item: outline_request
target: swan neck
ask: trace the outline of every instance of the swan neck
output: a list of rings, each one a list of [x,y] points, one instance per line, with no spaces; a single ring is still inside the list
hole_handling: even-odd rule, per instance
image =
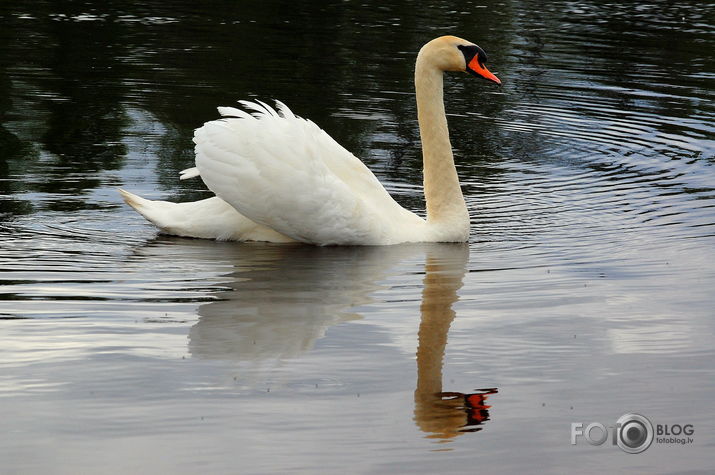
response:
[[[423,52],[418,57],[416,66],[415,79],[417,107],[423,156],[424,189],[427,213],[427,222],[432,224],[450,222],[454,229],[456,221],[461,227],[466,227],[468,233],[469,219],[454,163],[443,99],[443,71],[430,63],[428,55]]]

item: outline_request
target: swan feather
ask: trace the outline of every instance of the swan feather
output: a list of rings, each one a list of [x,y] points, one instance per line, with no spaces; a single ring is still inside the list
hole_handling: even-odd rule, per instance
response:
[[[232,108],[219,108],[223,118],[209,122],[195,131],[196,167],[208,188],[243,215],[258,223],[299,241],[316,244],[388,244],[413,240],[408,233],[423,230],[424,220],[398,205],[370,170],[358,159],[311,121],[295,116],[285,104],[277,103],[277,110],[262,102],[239,101],[251,114]]]
[[[201,175],[200,174],[198,168],[194,167],[193,167],[181,171],[179,179],[184,180],[196,177]]]

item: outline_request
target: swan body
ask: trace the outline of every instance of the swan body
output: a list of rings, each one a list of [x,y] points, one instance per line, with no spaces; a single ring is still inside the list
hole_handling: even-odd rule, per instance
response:
[[[275,109],[261,102],[239,101],[245,110],[228,107],[219,107],[221,119],[208,122],[194,132],[196,167],[181,171],[181,180],[199,176],[216,196],[192,203],[174,203],[148,200],[120,189],[125,201],[162,231],[174,235],[224,240],[283,242],[296,241],[319,245],[385,245],[409,242],[464,242],[469,236],[469,218],[453,160],[442,96],[444,71],[466,71],[500,84],[499,80],[484,67],[486,56],[479,47],[457,37],[445,36],[428,42],[418,53],[415,74],[416,97],[423,150],[425,196],[427,207],[426,219],[400,206],[389,194],[370,170],[358,159],[312,122],[294,115],[287,106],[278,101]]]

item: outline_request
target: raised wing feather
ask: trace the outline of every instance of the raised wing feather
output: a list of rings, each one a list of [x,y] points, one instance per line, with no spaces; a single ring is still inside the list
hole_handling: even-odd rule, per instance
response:
[[[318,244],[386,244],[406,240],[399,237],[401,227],[413,228],[425,223],[422,219],[399,206],[364,164],[313,123],[297,117],[285,106],[279,103],[280,113],[261,103],[241,102],[245,108],[255,110],[253,115],[235,108],[218,108],[225,118],[207,123],[195,131],[196,165],[204,182],[218,196],[254,221],[300,241]]]

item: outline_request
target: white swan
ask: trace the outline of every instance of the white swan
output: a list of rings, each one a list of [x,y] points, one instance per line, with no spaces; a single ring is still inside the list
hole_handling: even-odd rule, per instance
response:
[[[233,108],[222,107],[218,110],[224,118],[209,122],[194,132],[196,167],[182,171],[180,179],[200,176],[216,197],[189,203],[174,203],[148,200],[120,189],[125,201],[163,232],[181,236],[226,240],[282,242],[298,241],[320,245],[385,245],[409,242],[465,242],[469,234],[469,218],[453,159],[443,101],[443,71],[466,71],[499,84],[500,80],[485,68],[486,55],[482,49],[470,42],[453,36],[443,36],[429,42],[421,48],[416,60],[415,81],[418,117],[423,151],[424,184],[426,220],[398,205],[366,166],[312,122],[295,116],[285,105],[277,102],[277,111],[262,103],[240,102],[254,114]]]

